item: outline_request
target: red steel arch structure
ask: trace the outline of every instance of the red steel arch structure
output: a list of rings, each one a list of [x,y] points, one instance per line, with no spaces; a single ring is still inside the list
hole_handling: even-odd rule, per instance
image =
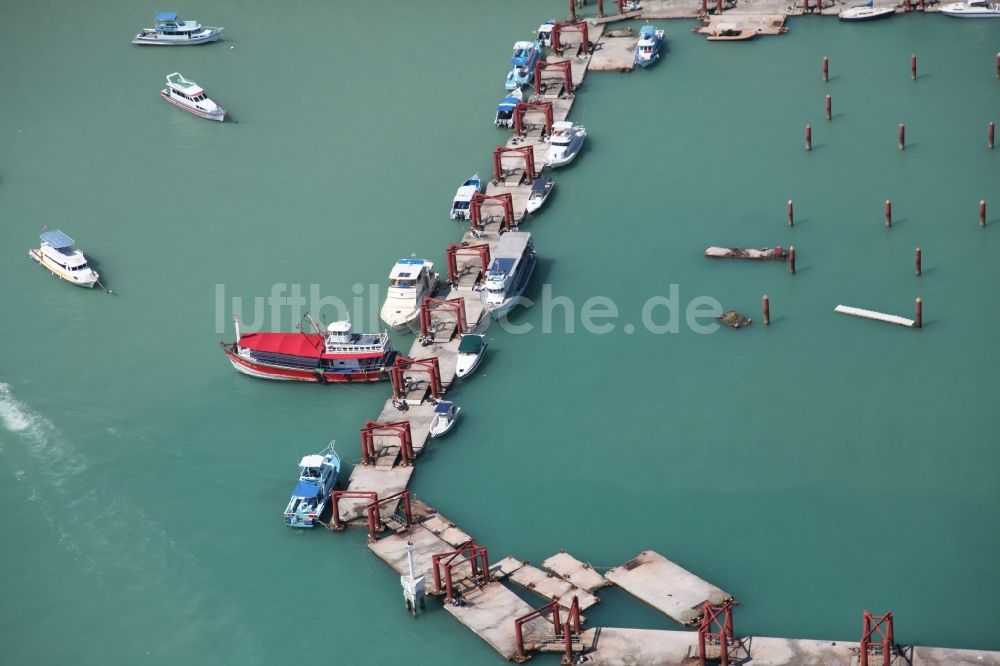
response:
[[[490,262],[490,251],[488,243],[464,245],[453,243],[446,249],[447,277],[447,281],[452,284],[457,284],[459,278],[457,260],[458,253],[473,253],[478,254],[481,263],[480,272],[480,279],[488,269]]]
[[[720,666],[728,666],[730,662],[730,645],[734,641],[732,615],[732,602],[727,602],[720,606],[714,606],[709,603],[705,602],[698,632],[698,656],[700,666],[705,666],[709,657],[707,653],[709,647],[718,647],[719,655],[718,655]]]
[[[571,63],[568,61],[550,62],[539,60],[535,65],[533,84],[536,94],[540,95],[543,94],[543,89],[547,89],[549,84],[542,81],[542,77],[545,72],[551,70],[559,70],[562,74],[564,89],[567,94],[572,94],[574,90],[572,79]]]
[[[415,458],[412,443],[410,421],[388,422],[379,422],[367,420],[364,428],[360,429],[362,456],[362,465],[374,464],[376,459],[375,444],[374,440],[375,436],[387,436],[399,438],[400,451],[403,466],[411,466]]]
[[[404,388],[404,370],[414,370],[426,372],[428,376],[428,380],[432,399],[438,400],[443,393],[438,358],[434,356],[424,359],[413,359],[398,353],[395,363],[390,369],[390,376],[393,388],[393,399],[405,399]]]
[[[537,171],[535,170],[534,153],[532,146],[523,146],[514,147],[504,146],[499,146],[495,149],[493,157],[494,169],[494,182],[499,182],[502,178],[504,171],[502,167],[502,162],[505,157],[518,157],[524,159],[524,172],[525,178],[529,181],[533,181],[537,176]]]
[[[551,101],[532,103],[518,102],[515,107],[513,115],[514,123],[514,133],[520,135],[525,135],[523,118],[527,113],[536,112],[544,114],[545,123],[545,134],[551,134],[554,120],[553,106]]]
[[[434,594],[442,594],[442,579],[444,580],[446,601],[451,601],[454,593],[452,572],[455,568],[464,564],[469,564],[471,568],[471,577],[481,584],[486,584],[491,582],[488,559],[487,549],[477,544],[474,539],[470,539],[455,550],[433,555],[432,559],[434,586]]]
[[[570,21],[568,22],[556,22],[553,27],[552,32],[552,44],[551,48],[552,52],[561,55],[564,46],[560,42],[560,34],[565,31],[570,32],[579,32],[582,37],[581,52],[584,56],[589,53],[589,33],[586,21]]]
[[[579,636],[581,629],[580,611],[578,598],[574,596],[568,613],[568,617],[565,623],[560,622],[560,605],[556,598],[544,605],[514,620],[515,646],[516,650],[512,660],[518,663],[523,663],[530,659],[523,640],[523,625],[538,618],[545,618],[552,623],[555,639],[563,638],[565,642],[565,653],[563,663],[572,663],[572,641],[574,636]]]
[[[860,666],[878,665],[883,666],[890,666],[894,655],[895,647],[894,638],[893,617],[891,612],[881,616],[872,615],[867,609],[863,614],[863,630],[860,645]],[[877,658],[870,661],[869,657]],[[881,660],[876,659],[881,656]]]
[[[468,329],[465,307],[465,299],[460,297],[446,300],[427,297],[423,302],[420,311],[420,337],[423,338],[427,337],[431,327],[431,319],[433,311],[441,309],[448,310],[452,310],[456,318],[456,331],[459,336],[466,333]]]
[[[470,218],[471,226],[475,229],[480,229],[483,227],[482,218],[482,206],[491,204],[503,206],[503,226],[505,230],[509,230],[514,224],[514,216],[512,195],[508,193],[497,194],[493,195],[487,195],[477,192],[473,196],[470,202]],[[533,166],[533,152],[532,154],[532,168]]]

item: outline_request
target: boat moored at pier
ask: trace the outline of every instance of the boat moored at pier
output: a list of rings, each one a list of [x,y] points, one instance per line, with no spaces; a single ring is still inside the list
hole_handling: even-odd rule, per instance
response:
[[[450,218],[454,220],[464,220],[469,219],[471,201],[474,195],[482,191],[482,181],[478,173],[476,173],[462,183],[456,191],[450,213]]]
[[[533,182],[531,188],[526,204],[526,211],[530,213],[534,212],[541,208],[551,193],[556,183],[551,178],[546,175],[539,175]]]
[[[529,282],[535,267],[537,258],[533,246],[531,234],[527,232],[508,232],[502,236],[494,252],[487,274],[485,288],[482,294],[484,308],[495,318],[502,318],[518,303]]]
[[[335,442],[331,441],[325,450],[317,454],[304,456],[299,463],[300,471],[298,480],[284,513],[284,518],[287,525],[299,528],[313,528],[318,521],[336,484],[341,464],[338,454],[334,450]]]
[[[505,85],[506,89],[511,90],[530,84],[533,80],[535,63],[540,59],[541,42],[519,41],[514,44],[510,64],[512,68],[506,78]]]
[[[498,105],[495,120],[495,127],[513,128],[514,124],[514,112],[517,104],[523,100],[523,95],[520,88],[516,88],[502,99]]]
[[[99,282],[99,274],[90,266],[86,257],[82,252],[74,247],[75,241],[59,230],[53,230],[40,233],[41,245],[36,249],[29,249],[28,256],[52,272],[56,276],[78,286],[92,288]]]
[[[433,271],[433,263],[422,259],[411,258],[398,260],[390,272],[386,298],[380,312],[381,320],[396,331],[406,331],[419,315],[420,308],[425,298],[434,294],[439,284],[439,275]]]
[[[545,154],[544,161],[545,166],[554,167],[565,166],[572,162],[579,152],[587,135],[586,129],[580,125],[576,125],[568,121],[561,121],[553,123],[553,131],[549,140],[550,146]]]
[[[663,30],[658,30],[649,24],[641,28],[638,41],[635,49],[634,58],[635,64],[644,68],[654,63],[660,58],[665,31]]]
[[[434,415],[429,426],[429,434],[431,438],[443,436],[453,428],[458,417],[461,412],[461,408],[448,401],[441,401],[435,406]]]
[[[896,11],[895,7],[874,7],[873,0],[869,0],[866,3],[848,8],[840,12],[838,16],[839,20],[847,22],[856,22],[869,21],[887,18],[893,15]]]
[[[556,21],[554,20],[549,20],[539,26],[536,38],[537,43],[547,48],[551,48],[552,44],[552,37],[553,31]]]
[[[486,350],[488,344],[485,340],[485,334],[467,333],[461,336],[457,352],[456,361],[456,376],[462,378],[472,374],[477,368],[481,362]]]
[[[966,0],[963,2],[959,2],[942,5],[940,9],[940,13],[950,16],[960,18],[1000,18],[1000,3],[990,2],[987,0]]]
[[[305,315],[314,332],[275,333],[267,332],[241,334],[238,320],[234,319],[237,340],[233,343],[219,343],[235,370],[247,375],[265,379],[322,383],[372,382],[386,379],[395,357],[387,331],[372,335],[353,333],[350,321],[339,321],[329,324],[326,331],[321,330],[312,317]]]
[[[166,86],[160,93],[162,98],[176,106],[206,119],[223,122],[227,111],[207,96],[202,88],[196,83],[183,77],[180,73],[174,72],[166,77]]]
[[[154,16],[154,27],[144,29],[132,40],[132,44],[143,45],[158,45],[169,46],[202,44],[217,41],[220,37],[224,29],[220,27],[203,27],[196,21],[182,21],[176,11],[156,12]]]

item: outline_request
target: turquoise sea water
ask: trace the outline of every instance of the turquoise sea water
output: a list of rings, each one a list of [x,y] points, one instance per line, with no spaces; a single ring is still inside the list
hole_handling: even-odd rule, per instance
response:
[[[690,22],[665,22],[670,49],[648,72],[591,74],[573,112],[591,133],[583,156],[556,176],[557,192],[530,225],[541,259],[530,297],[540,298],[544,284],[577,304],[576,331],[542,332],[541,306],[511,318],[536,330],[517,336],[493,326],[488,362],[452,395],[465,409],[461,426],[419,461],[413,490],[488,546],[491,554],[540,561],[561,547],[603,568],[652,547],[738,597],[738,633],[856,640],[861,610],[893,611],[900,642],[997,649],[995,599],[1000,589],[996,434],[997,228],[997,155],[985,148],[987,122],[1000,122],[995,64],[1000,25],[908,15],[869,27],[809,17],[793,21],[788,35],[744,44],[709,44],[689,33]],[[280,663],[337,656],[348,663],[500,663],[494,652],[436,607],[415,622],[404,613],[396,576],[365,548],[361,533],[292,532],[279,520],[300,458],[335,437],[345,460],[359,459],[357,428],[379,411],[388,386],[324,387],[258,382],[233,373],[216,345],[229,331],[230,297],[243,298],[243,317],[280,282],[351,302],[354,285],[382,284],[394,260],[415,251],[438,262],[461,228],[445,216],[454,187],[471,172],[489,173],[491,149],[505,136],[491,124],[511,43],[565,10],[561,1],[460,4],[432,2],[368,4],[225,2],[175,5],[181,13],[227,29],[225,42],[191,49],[141,49],[127,44],[155,8],[127,3],[10,2],[0,34],[1,80],[0,245],[6,257],[0,289],[0,517],[6,533],[0,553],[0,655],[5,663]],[[771,327],[654,335],[639,327],[643,303],[675,284],[682,306],[702,295],[758,318],[761,294],[771,296]],[[98,262],[115,297],[63,285],[25,258],[42,224],[64,229]],[[233,114],[222,126],[183,113],[157,99],[164,75],[176,70],[197,81]],[[701,256],[707,245],[778,245],[798,248],[798,275],[782,264],[711,262]],[[589,615],[599,625],[674,628],[669,621],[614,590]],[[910,316],[916,295],[925,299],[925,329],[918,332],[834,315],[838,302]],[[621,314],[607,336],[584,332],[578,310],[595,294],[612,298]],[[977,227],[978,200],[988,200],[990,226]],[[923,247],[924,276],[913,275],[913,249]],[[804,124],[814,127],[814,151],[802,150]],[[907,123],[908,150],[895,147],[899,122]],[[893,199],[894,227],[883,226],[884,199]],[[788,198],[795,199],[797,225],[784,223]],[[823,120],[824,95],[833,95],[834,121]],[[831,59],[831,82],[820,82],[819,62]],[[918,53],[920,77],[909,79],[909,54]],[[274,326],[291,330],[291,314],[281,309]]]

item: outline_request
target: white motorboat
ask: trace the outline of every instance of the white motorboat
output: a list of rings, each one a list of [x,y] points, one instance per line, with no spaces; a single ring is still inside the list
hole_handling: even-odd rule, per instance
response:
[[[853,22],[870,21],[889,17],[895,13],[895,7],[874,7],[873,0],[869,0],[866,3],[848,8],[840,12],[838,16],[841,21]]]
[[[555,167],[565,166],[572,162],[579,152],[587,135],[586,129],[582,126],[574,124],[568,121],[560,121],[553,124],[553,131],[549,140],[550,147],[545,154],[544,162],[546,166]]]
[[[99,275],[94,269],[90,267],[86,258],[82,252],[74,247],[74,240],[59,230],[45,231],[40,236],[42,245],[37,249],[28,249],[29,257],[48,269],[56,276],[78,286],[92,288],[99,282]]]
[[[554,187],[555,183],[551,178],[545,175],[540,175],[534,180],[526,205],[526,212],[531,213],[537,211],[546,201]]]
[[[430,423],[429,430],[430,437],[434,438],[442,436],[452,429],[461,411],[461,408],[448,401],[441,401],[435,407],[434,412],[434,416]]]
[[[644,68],[654,63],[660,58],[661,54],[665,31],[655,29],[652,25],[648,25],[641,28],[638,42],[634,54],[634,63]]]
[[[554,26],[556,22],[555,20],[549,20],[539,26],[536,41],[540,43],[543,47],[551,48],[552,44],[552,35]]]
[[[224,121],[226,110],[211,99],[207,97],[204,90],[196,83],[183,77],[180,73],[175,72],[166,77],[167,84],[160,94],[163,99],[181,108],[201,117],[220,122]]]
[[[486,350],[488,344],[485,340],[485,335],[481,334],[468,333],[461,336],[456,359],[456,375],[460,378],[465,377],[473,373],[477,368],[481,362]]]
[[[381,308],[380,318],[395,331],[406,331],[417,320],[422,303],[426,297],[433,295],[439,285],[439,275],[433,271],[433,262],[415,258],[397,260],[390,273],[386,299]]]
[[[463,182],[456,192],[451,209],[450,214],[450,219],[469,219],[471,200],[475,194],[481,192],[482,186],[482,181],[478,173]]]
[[[485,289],[482,293],[484,307],[491,316],[498,319],[506,315],[518,303],[530,280],[537,260],[530,232],[506,232],[501,238],[495,249],[487,274]]]
[[[966,0],[963,2],[952,3],[941,6],[940,13],[953,17],[964,18],[1000,18],[1000,3],[990,2],[987,0]]]
[[[133,44],[146,45],[163,45],[167,46],[200,44],[217,41],[220,37],[224,29],[220,27],[204,27],[195,21],[182,21],[177,12],[157,12],[154,16],[154,28],[143,29],[132,41]]]

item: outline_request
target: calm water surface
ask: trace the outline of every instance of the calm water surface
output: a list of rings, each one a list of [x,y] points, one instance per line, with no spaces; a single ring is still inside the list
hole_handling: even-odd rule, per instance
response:
[[[489,546],[491,555],[541,560],[562,547],[602,568],[653,548],[738,596],[737,632],[856,640],[861,609],[895,612],[900,642],[1000,649],[995,600],[1000,590],[996,433],[999,228],[996,154],[985,149],[986,122],[1000,121],[994,63],[1000,24],[908,15],[876,26],[842,26],[831,20],[797,19],[785,38],[713,46],[690,34],[690,22],[668,22],[668,55],[648,72],[591,75],[573,114],[591,130],[584,156],[557,176],[557,193],[531,224],[541,259],[531,297],[546,283],[578,305],[594,294],[613,298],[621,315],[608,335],[574,332],[541,333],[542,307],[512,317],[536,329],[525,336],[490,328],[490,358],[475,378],[452,393],[466,411],[456,433],[429,448],[414,478],[414,490]],[[381,284],[394,260],[415,251],[439,262],[460,229],[444,215],[455,186],[472,171],[489,172],[491,150],[504,136],[490,125],[512,43],[564,9],[564,2],[447,3],[179,2],[178,12],[227,29],[225,42],[186,50],[139,49],[127,43],[156,7],[118,1],[81,4],[11,0],[0,28],[0,104],[3,279],[0,283],[0,519],[6,530],[0,554],[0,639],[3,663],[280,663],[338,657],[348,663],[500,663],[490,649],[437,608],[414,622],[403,612],[397,577],[366,550],[361,533],[292,532],[279,520],[300,458],[335,437],[346,461],[359,458],[357,427],[377,414],[388,387],[290,386],[238,377],[216,346],[233,333],[217,330],[217,288],[247,306],[282,282],[350,300],[353,285]],[[761,294],[771,296],[773,326],[710,334],[626,332],[650,296],[665,295],[677,284],[681,306],[704,295],[758,318]],[[42,225],[63,228],[95,259],[117,298],[62,285],[24,257]],[[157,98],[164,75],[176,70],[196,79],[233,114],[222,126],[180,112]],[[797,246],[799,273],[791,278],[784,264],[710,263],[701,252],[710,245]],[[617,590],[590,617],[609,626],[674,627]],[[916,295],[925,300],[925,330],[918,332],[833,315],[838,303],[909,315]],[[990,227],[977,227],[978,200],[990,201]],[[802,151],[803,124],[814,125],[814,151]],[[924,276],[913,275],[913,248],[924,248]],[[883,200],[894,200],[894,227],[883,227]],[[789,230],[783,210],[793,198],[799,223]],[[899,122],[907,123],[909,148],[895,148]],[[830,56],[832,81],[819,82],[819,61]],[[920,77],[909,79],[909,54],[919,54]],[[823,96],[833,95],[834,120],[823,119]],[[276,326],[294,325],[284,310]]]

